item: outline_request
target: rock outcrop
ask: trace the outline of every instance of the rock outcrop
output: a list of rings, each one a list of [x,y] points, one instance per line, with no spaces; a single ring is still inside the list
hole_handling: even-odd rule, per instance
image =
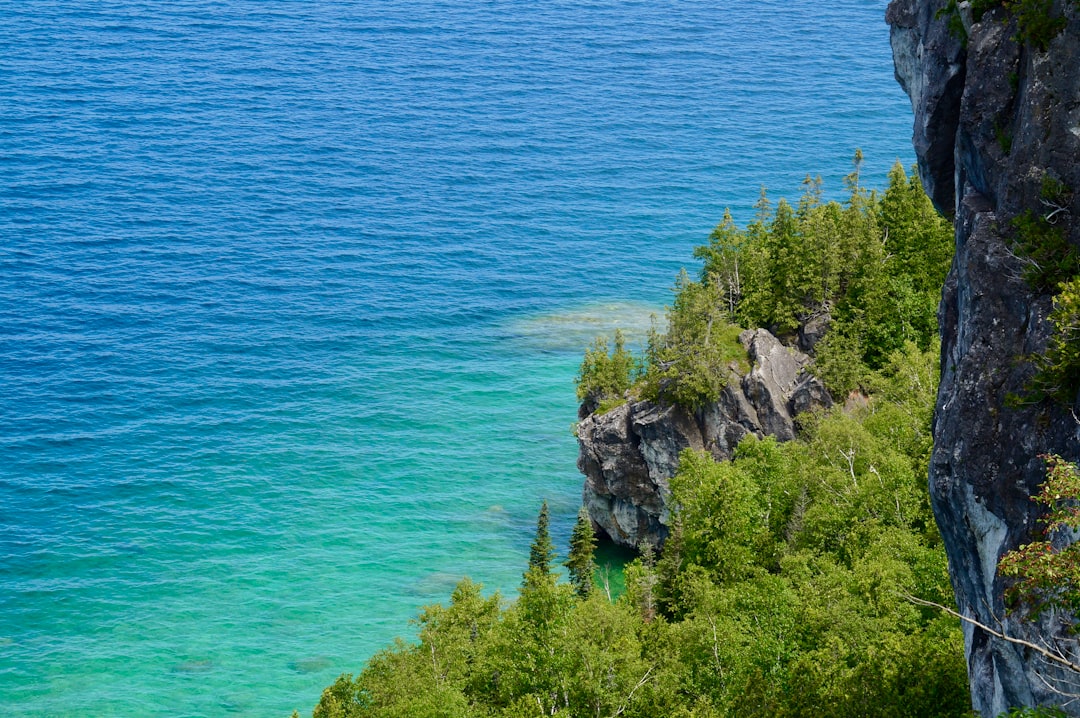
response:
[[[1017,21],[999,7],[974,22],[966,1],[959,4],[968,37],[966,45],[947,30],[943,0],[893,0],[888,10],[897,78],[911,99],[915,115],[914,142],[924,186],[939,210],[956,218],[956,253],[938,312],[942,337],[942,368],[929,481],[932,504],[945,544],[958,606],[963,615],[1034,643],[1076,652],[1077,644],[1052,614],[1035,624],[1006,614],[996,568],[1000,555],[1032,539],[1039,513],[1029,499],[1046,477],[1042,453],[1057,453],[1071,460],[1080,459],[1080,410],[1048,402],[1017,406],[1033,372],[1029,357],[1044,350],[1052,328],[1047,320],[1053,297],[1033,289],[1023,278],[1023,259],[1016,257],[1014,219],[1029,210],[1046,216],[1052,209],[1039,197],[1044,176],[1061,182],[1073,191],[1055,220],[1074,247],[1080,245],[1080,106],[1080,12],[1072,2],[1054,1],[1053,14],[1068,19],[1065,28],[1044,50],[1017,41]],[[997,639],[965,622],[965,642],[974,708],[991,717],[1014,706],[1049,703],[1080,716],[1080,705],[1060,692],[1076,693],[1080,675],[1066,676],[1031,650]]]
[[[660,547],[668,533],[670,492],[668,482],[677,469],[679,453],[685,449],[707,450],[717,459],[730,459],[738,442],[748,434],[773,435],[782,440],[794,439],[796,414],[818,406],[831,406],[832,400],[820,381],[808,371],[809,356],[784,345],[764,329],[743,332],[739,337],[753,366],[744,377],[732,370],[718,400],[694,412],[678,406],[660,405],[647,401],[631,401],[602,414],[590,413],[578,423],[579,456],[578,467],[586,476],[583,498],[593,522],[615,543],[634,548],[644,541]]]

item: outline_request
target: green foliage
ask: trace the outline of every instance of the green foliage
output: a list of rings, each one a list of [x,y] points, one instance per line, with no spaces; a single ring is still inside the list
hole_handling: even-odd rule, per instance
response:
[[[1010,130],[999,123],[995,121],[994,130],[996,140],[1000,148],[1005,155],[1010,155],[1013,141],[1013,136]]]
[[[313,718],[352,718],[356,716],[360,716],[365,704],[362,691],[353,681],[351,674],[343,674],[330,686],[324,690],[318,704],[313,711]]]
[[[1018,25],[1018,40],[1029,44],[1044,52],[1048,49],[1049,42],[1057,36],[1065,27],[1067,23],[1063,16],[1054,16],[1053,11],[1053,0],[1006,0],[1005,7],[1016,16]]]
[[[741,329],[730,322],[719,298],[719,290],[714,284],[695,282],[683,271],[676,280],[674,301],[667,313],[667,331],[662,334],[652,330],[646,354],[647,362],[641,393],[644,398],[665,401],[695,408],[718,398],[733,367],[746,369],[746,352],[737,339]]]
[[[1055,534],[1069,534],[1080,528],[1080,473],[1076,465],[1055,455],[1046,455],[1047,479],[1032,499],[1048,512],[1040,521],[1044,528],[1044,540],[1032,542],[1006,554],[999,561],[998,568],[1001,575],[1016,579],[1005,591],[1006,603],[1013,609],[1024,607],[1036,615],[1048,607],[1062,607],[1075,615],[1080,613],[1080,544],[1068,543],[1062,547],[1060,542],[1055,545]]]
[[[846,203],[823,202],[821,180],[806,177],[804,193],[795,207],[782,199],[774,205],[762,189],[756,218],[744,230],[737,227],[727,211],[706,244],[693,252],[703,263],[699,282],[682,271],[676,281],[665,332],[651,331],[641,373],[617,333],[612,352],[601,338],[586,352],[578,379],[578,397],[592,410],[605,411],[622,403],[632,385],[642,398],[678,404],[693,409],[717,400],[733,370],[748,370],[746,354],[738,339],[741,329],[763,327],[788,340],[811,317],[827,315],[831,328],[817,348],[816,370],[836,396],[867,387],[874,372],[884,366],[890,355],[911,341],[925,349],[936,335],[936,311],[942,284],[952,258],[952,226],[937,214],[913,172],[910,177],[898,162],[888,174],[888,187],[882,195],[865,191],[860,182],[862,155],[857,151],[852,172],[845,180],[850,194]]]
[[[1045,210],[1037,213],[1029,209],[1013,219],[1012,225],[1015,230],[1014,251],[1024,264],[1024,278],[1032,288],[1045,293],[1053,293],[1053,309],[1048,318],[1055,330],[1044,353],[1031,357],[1037,371],[1027,386],[1028,396],[1010,398],[1013,404],[1050,399],[1071,407],[1080,391],[1080,284],[1080,253],[1068,240],[1064,225],[1058,223],[1062,216],[1068,216],[1067,207],[1072,195],[1071,189],[1047,172],[1042,178],[1039,199]]]
[[[609,354],[607,339],[602,337],[596,338],[592,346],[586,350],[578,375],[575,379],[578,400],[592,405],[592,407],[605,406],[612,408],[623,400],[624,393],[632,386],[637,374],[637,364],[632,354],[625,347],[625,338],[621,331],[617,329],[614,334],[613,347]]]
[[[567,567],[571,584],[580,598],[588,598],[594,587],[594,573],[596,569],[594,558],[596,539],[587,509],[583,505],[579,510],[576,523],[571,534],[568,557],[564,565]]]
[[[733,369],[746,370],[738,323],[790,333],[808,316],[825,311],[833,323],[816,356],[831,387],[858,388],[867,395],[861,409],[820,411],[802,418],[801,438],[785,443],[750,436],[740,443],[731,462],[716,462],[708,453],[685,451],[671,483],[670,532],[660,557],[646,544],[625,571],[626,590],[616,602],[593,589],[592,528],[586,513],[579,513],[567,562],[572,584],[561,583],[553,572],[547,505],[542,506],[520,596],[508,607],[465,580],[446,607],[429,605],[419,616],[417,642],[400,642],[373,657],[355,679],[345,675],[326,691],[315,715],[327,718],[394,716],[600,716],[698,718],[729,716],[968,716],[970,711],[962,637],[957,621],[901,599],[907,593],[945,604],[953,600],[943,551],[925,488],[938,369],[934,307],[951,257],[951,231],[903,168],[894,166],[884,195],[869,194],[860,185],[861,160],[857,156],[846,203],[822,202],[820,181],[807,178],[805,194],[795,206],[761,197],[756,220],[740,231],[728,215],[696,253],[705,265],[699,282],[680,274],[665,333],[653,330],[644,375],[638,378],[618,334],[613,351],[600,339],[585,355],[578,386],[582,401],[619,401],[630,392],[692,407],[716,397]]]
[[[960,13],[959,4],[959,0],[949,0],[946,4],[935,13],[935,19],[945,19],[946,21],[949,34],[962,41],[965,46],[967,42],[967,32],[964,26]]]
[[[1048,173],[1044,173],[1040,185],[1040,198],[1047,201],[1052,206],[1059,206],[1065,204],[1071,196],[1071,191],[1065,183]]]
[[[544,500],[538,514],[537,525],[534,539],[531,545],[528,569],[525,576],[525,580],[527,584],[531,581],[549,577],[551,573],[551,562],[556,554],[550,537],[549,528],[550,517],[547,502]]]
[[[1044,52],[1048,49],[1049,42],[1062,32],[1068,23],[1064,17],[1055,15],[1053,0],[972,0],[971,5],[972,19],[978,23],[986,12],[1000,7],[1007,13],[1006,17],[1015,17],[1017,22],[1016,42],[1028,44]],[[950,33],[967,44],[967,33],[961,20],[959,4],[958,0],[948,0],[947,4],[937,12],[936,18],[946,20]],[[1073,2],[1074,6],[1080,7],[1080,3]]]
[[[1030,383],[1034,399],[1051,398],[1066,406],[1072,406],[1080,392],[1080,276],[1062,283],[1053,301],[1053,309],[1048,317],[1054,329],[1045,352],[1034,357],[1036,372]]]
[[[776,465],[781,461],[775,440],[768,438],[760,446],[744,445],[743,452],[748,458],[745,463],[715,462],[710,455],[687,450],[681,455],[679,470],[672,480],[672,493],[684,525],[682,550],[684,558],[700,566],[707,566],[711,575],[718,580],[736,580],[753,573],[759,562],[777,553],[769,529],[764,502],[758,494],[771,488],[769,484],[785,469]]]
[[[846,203],[822,202],[820,180],[806,179],[804,194],[795,209],[782,200],[773,207],[764,193],[759,201],[757,218],[743,231],[737,230],[728,213],[710,237],[709,244],[694,251],[703,260],[702,283],[712,291],[712,299],[734,323],[744,327],[767,327],[779,336],[791,335],[802,322],[815,315],[828,314],[832,323],[824,341],[817,348],[816,370],[836,395],[865,387],[875,370],[882,368],[890,355],[910,341],[927,348],[936,334],[936,312],[941,286],[952,258],[952,226],[936,213],[913,171],[910,177],[898,163],[890,170],[887,189],[881,197],[860,187],[861,155],[856,154],[854,171],[846,179],[850,195]]]
[[[1080,254],[1069,242],[1062,226],[1051,224],[1042,214],[1027,210],[1013,219],[1012,224],[1016,234],[1015,251],[1024,261],[1024,278],[1035,290],[1051,292],[1061,283],[1080,273]]]
[[[614,603],[595,590],[586,599],[541,566],[550,553],[543,539],[517,602],[502,608],[498,596],[484,598],[478,585],[463,580],[447,607],[429,605],[419,616],[417,644],[399,643],[375,656],[356,679],[344,676],[326,691],[315,715],[336,718],[399,716],[625,716],[629,718],[749,716],[968,716],[970,707],[961,632],[956,621],[901,599],[907,593],[945,604],[952,600],[944,554],[924,491],[935,388],[937,346],[922,350],[913,341],[892,354],[870,382],[873,392],[867,407],[852,414],[838,408],[812,416],[804,438],[787,443],[749,438],[740,444],[733,462],[716,462],[709,455],[687,451],[671,484],[676,509],[664,555],[657,560],[648,546],[626,570],[627,592]]]

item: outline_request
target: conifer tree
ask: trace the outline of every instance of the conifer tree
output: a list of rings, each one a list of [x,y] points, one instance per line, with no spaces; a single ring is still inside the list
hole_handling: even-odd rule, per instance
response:
[[[526,579],[532,574],[545,577],[551,575],[551,562],[555,553],[549,531],[549,510],[546,499],[542,504],[538,517],[535,537],[531,546],[528,570],[526,574]]]
[[[587,509],[583,505],[579,510],[577,520],[570,539],[568,558],[564,563],[568,570],[571,583],[580,598],[587,599],[593,588],[593,576],[595,567],[594,558],[596,539]]]

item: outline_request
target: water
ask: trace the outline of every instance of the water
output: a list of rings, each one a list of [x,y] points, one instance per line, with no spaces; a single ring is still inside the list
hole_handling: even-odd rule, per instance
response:
[[[674,275],[730,205],[738,220],[749,220],[761,184],[794,198],[807,171],[824,175],[829,196],[839,196],[856,146],[867,155],[864,177],[879,185],[895,158],[911,163],[909,105],[892,78],[883,0],[750,2],[597,0],[428,0],[250,1],[25,0],[0,5],[0,486],[0,707],[21,716],[263,716],[310,710],[321,688],[408,629],[417,606],[444,599],[464,573],[510,595],[520,580],[540,500],[551,502],[555,540],[564,546],[579,500],[572,379],[584,344],[616,323],[639,331],[666,300]]]

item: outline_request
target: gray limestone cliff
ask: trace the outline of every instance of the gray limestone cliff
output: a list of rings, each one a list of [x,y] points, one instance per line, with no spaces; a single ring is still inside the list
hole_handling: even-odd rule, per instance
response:
[[[717,459],[729,459],[739,441],[748,434],[776,436],[780,441],[795,438],[795,415],[813,407],[831,405],[832,401],[819,379],[808,372],[809,356],[784,345],[764,329],[743,332],[739,337],[753,366],[744,377],[732,370],[718,400],[694,412],[678,406],[661,405],[646,401],[630,401],[603,414],[589,413],[578,423],[579,468],[586,477],[583,498],[592,520],[614,543],[636,548],[643,540],[659,547],[668,533],[670,492],[668,482],[677,469],[679,452],[687,448],[707,450]]]
[[[932,503],[949,558],[950,572],[960,613],[1010,635],[1075,654],[1077,646],[1058,616],[1045,615],[1036,625],[1005,613],[1002,581],[995,573],[999,556],[1032,538],[1039,512],[1029,499],[1046,476],[1042,453],[1057,453],[1072,461],[1080,458],[1080,409],[1047,402],[1017,406],[1008,396],[1024,396],[1032,373],[1031,354],[1043,351],[1052,329],[1046,317],[1053,304],[1049,293],[1032,289],[1022,276],[1023,259],[1016,255],[1014,219],[1028,210],[1047,216],[1054,210],[1039,197],[1044,177],[1048,176],[1073,190],[1054,220],[1074,247],[1080,242],[1080,128],[1080,12],[1071,1],[1054,0],[1052,15],[1067,18],[1065,29],[1042,50],[1017,41],[1017,21],[999,6],[975,22],[967,2],[959,6],[968,37],[966,45],[950,33],[941,12],[945,0],[894,0],[887,11],[897,78],[910,97],[915,116],[914,142],[924,186],[939,210],[956,218],[956,252],[938,313],[942,336],[942,375],[936,412],[929,483]],[[1029,649],[997,639],[965,622],[965,642],[974,708],[990,717],[1017,705],[1060,704],[1073,715],[1080,715],[1080,702],[1064,694],[1080,694],[1080,675],[1065,675]]]

